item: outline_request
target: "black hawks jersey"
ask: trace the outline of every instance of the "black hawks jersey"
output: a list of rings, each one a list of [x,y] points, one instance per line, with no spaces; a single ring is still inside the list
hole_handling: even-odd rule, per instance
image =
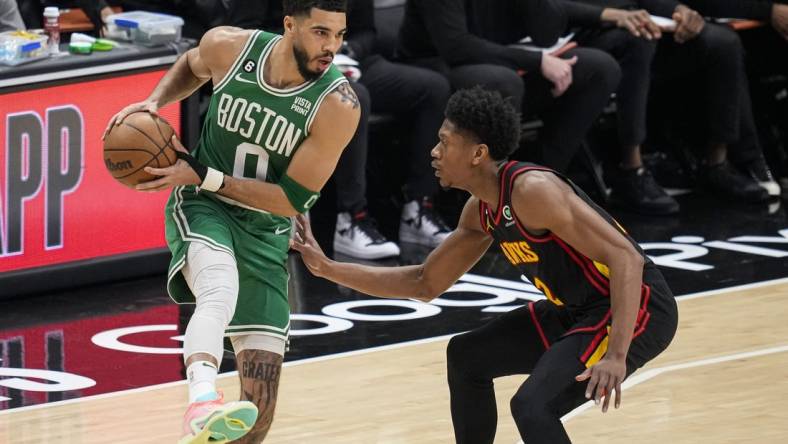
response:
[[[493,237],[506,259],[520,270],[553,304],[564,307],[577,314],[580,322],[575,331],[594,331],[610,323],[610,289],[608,267],[585,256],[552,232],[538,235],[531,233],[521,225],[514,211],[511,194],[514,182],[517,177],[530,171],[545,171],[555,174],[571,186],[575,193],[601,216],[623,234],[644,257],[647,271],[650,267],[659,275],[653,263],[645,255],[640,247],[610,215],[598,206],[580,189],[567,178],[551,169],[533,164],[511,161],[504,165],[499,174],[501,195],[495,212],[488,203],[480,201],[480,221],[483,229]],[[647,309],[651,291],[647,282],[642,285],[641,307],[636,328],[644,328],[649,316]],[[581,313],[599,313],[583,323]],[[644,272],[644,280],[653,274]]]

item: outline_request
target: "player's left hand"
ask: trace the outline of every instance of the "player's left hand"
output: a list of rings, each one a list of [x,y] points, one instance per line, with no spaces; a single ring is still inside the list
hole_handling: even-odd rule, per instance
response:
[[[155,192],[178,186],[189,185],[201,185],[201,179],[188,163],[182,159],[178,159],[175,164],[165,168],[144,167],[144,171],[150,174],[161,177],[157,179],[138,184],[136,190],[148,192]],[[174,149],[181,152],[188,153],[188,151],[180,142],[174,134],[172,140]]]
[[[604,357],[598,363],[587,369],[575,378],[579,382],[589,380],[586,390],[585,395],[587,399],[591,399],[593,395],[594,403],[598,405],[604,396],[604,402],[602,408],[602,413],[607,412],[612,393],[615,389],[616,393],[614,407],[619,408],[621,401],[621,384],[626,376],[626,363],[624,359],[618,359]]]

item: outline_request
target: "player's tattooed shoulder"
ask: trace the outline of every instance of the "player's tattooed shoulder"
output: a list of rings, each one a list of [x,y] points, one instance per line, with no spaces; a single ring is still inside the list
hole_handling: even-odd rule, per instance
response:
[[[356,94],[350,86],[349,83],[341,83],[333,92],[339,94],[342,102],[348,102],[355,109],[360,106],[359,100]]]

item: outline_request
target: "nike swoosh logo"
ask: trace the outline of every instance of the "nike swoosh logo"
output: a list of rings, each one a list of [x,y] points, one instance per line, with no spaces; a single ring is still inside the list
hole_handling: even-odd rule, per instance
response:
[[[258,84],[254,81],[248,80],[243,78],[240,73],[237,73],[234,79],[240,82],[254,84]]]
[[[287,227],[283,228],[277,227],[275,231],[275,234],[278,235],[284,234],[290,230],[290,227]]]

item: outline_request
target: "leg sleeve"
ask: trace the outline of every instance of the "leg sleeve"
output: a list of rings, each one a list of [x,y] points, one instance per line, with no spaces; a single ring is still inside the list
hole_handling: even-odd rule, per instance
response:
[[[185,279],[196,299],[196,307],[186,329],[184,344],[184,361],[196,353],[207,353],[217,359],[217,368],[222,359],[224,332],[233,316],[238,298],[239,284],[238,272],[235,260],[229,253],[213,249],[201,243],[191,242],[188,247],[186,264],[182,270]]]

